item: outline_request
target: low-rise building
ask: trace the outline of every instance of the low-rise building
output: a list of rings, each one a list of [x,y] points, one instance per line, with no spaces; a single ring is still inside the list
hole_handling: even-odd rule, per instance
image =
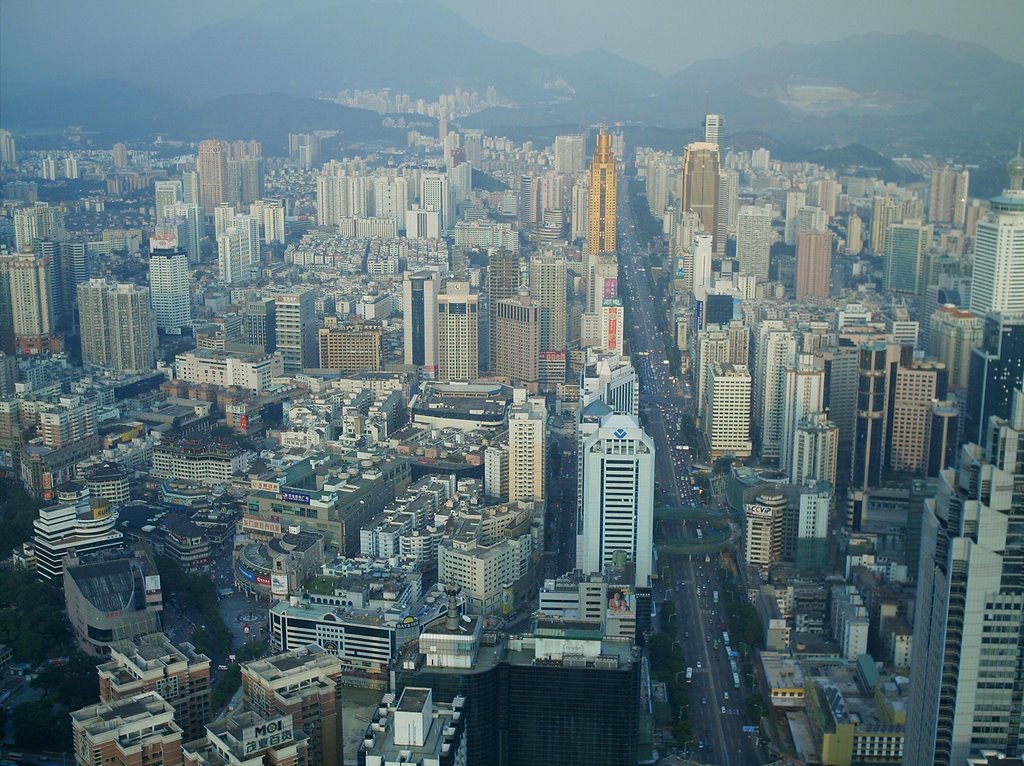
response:
[[[250,456],[237,446],[201,440],[177,439],[166,439],[154,448],[153,455],[152,476],[159,478],[167,478],[202,484],[229,484],[235,475],[241,473],[250,461]]]
[[[237,354],[224,351],[198,349],[175,356],[175,378],[191,383],[210,384],[226,387],[235,386],[246,389],[254,393],[260,393],[272,387],[273,379],[284,375],[284,363],[280,354]]]
[[[295,524],[261,540],[255,540],[236,547],[234,555],[235,586],[237,590],[266,602],[287,599],[290,594],[297,592],[301,583],[320,570],[325,560],[324,535],[317,532],[305,532]],[[245,527],[246,517],[243,521],[243,532]]]

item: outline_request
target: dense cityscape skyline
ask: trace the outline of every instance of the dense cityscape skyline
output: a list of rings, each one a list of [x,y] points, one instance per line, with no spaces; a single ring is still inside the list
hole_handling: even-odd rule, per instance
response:
[[[618,4],[535,4],[306,1],[285,7],[232,0],[209,10],[148,6],[129,18],[120,0],[85,4],[0,4],[0,757],[0,766],[598,766],[712,764],[723,766],[1021,766],[1024,756],[1024,63],[999,58],[1020,29],[1012,3],[838,7],[788,0],[763,19],[737,2],[697,8],[656,0],[622,20]],[[39,8],[52,14],[51,61],[21,42],[22,28],[44,26]],[[617,58],[624,52],[664,69],[673,54],[701,60],[668,77]],[[708,30],[678,51],[679,28]]]

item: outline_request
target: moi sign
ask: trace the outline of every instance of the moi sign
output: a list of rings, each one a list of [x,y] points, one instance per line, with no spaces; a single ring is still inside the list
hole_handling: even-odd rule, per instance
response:
[[[266,720],[262,723],[247,727],[243,730],[242,737],[243,753],[247,756],[293,740],[292,722],[291,715]]]

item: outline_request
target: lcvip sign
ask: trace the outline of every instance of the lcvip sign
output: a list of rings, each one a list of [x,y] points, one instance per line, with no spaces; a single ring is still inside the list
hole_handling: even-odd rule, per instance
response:
[[[261,724],[244,728],[242,737],[243,751],[246,756],[262,751],[266,749],[292,740],[293,736],[291,715],[268,720]]]

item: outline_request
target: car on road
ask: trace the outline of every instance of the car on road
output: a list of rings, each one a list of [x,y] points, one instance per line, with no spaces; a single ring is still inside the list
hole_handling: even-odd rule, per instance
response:
[[[721,706],[721,712],[724,716],[726,713],[726,708],[725,706]]]

